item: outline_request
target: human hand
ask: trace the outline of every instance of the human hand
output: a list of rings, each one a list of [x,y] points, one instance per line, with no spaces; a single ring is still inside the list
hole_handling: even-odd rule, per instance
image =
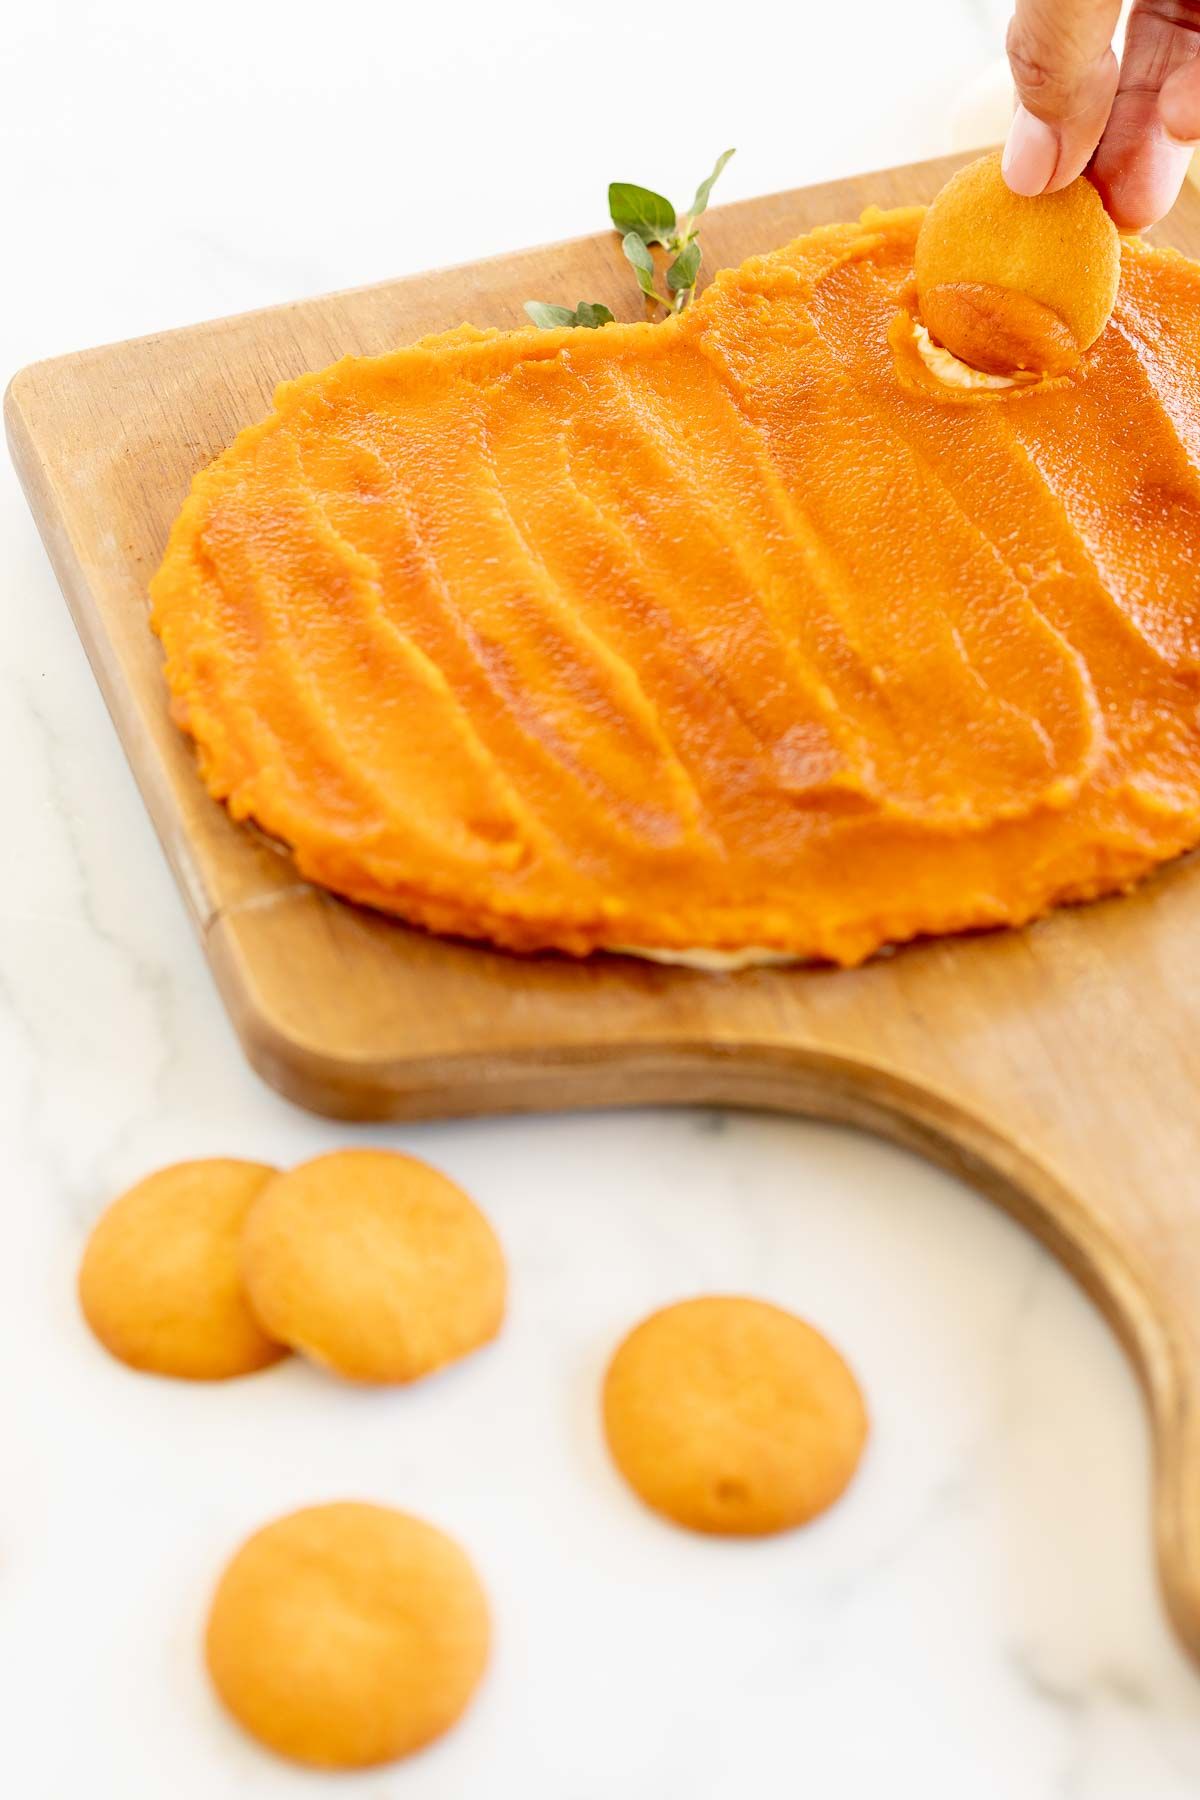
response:
[[[1030,196],[1062,188],[1087,168],[1114,221],[1123,230],[1141,230],[1161,218],[1177,197],[1200,132],[1200,0],[1136,0],[1128,20],[1123,58],[1119,65],[1111,44],[1122,0],[1017,0],[1006,46],[1019,99],[1002,161],[1005,178],[1013,191]]]

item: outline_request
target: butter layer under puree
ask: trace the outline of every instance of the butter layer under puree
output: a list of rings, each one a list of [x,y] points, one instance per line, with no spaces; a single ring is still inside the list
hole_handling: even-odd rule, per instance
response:
[[[1115,890],[1200,840],[1200,268],[1171,253],[1127,243],[1113,319],[1069,375],[999,390],[946,388],[920,359],[914,334],[913,256],[921,209],[904,209],[821,230],[720,276],[688,313],[667,323],[568,331],[456,332],[374,359],[350,359],[279,388],[274,412],[197,477],[151,591],[178,722],[195,737],[210,791],[289,845],[307,878],[420,925],[525,949],[769,950],[855,963],[889,940],[1028,919],[1054,903]]]

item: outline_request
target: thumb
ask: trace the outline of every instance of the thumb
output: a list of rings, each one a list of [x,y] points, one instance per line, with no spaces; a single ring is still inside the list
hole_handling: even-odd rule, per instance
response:
[[[1033,195],[1063,187],[1083,172],[1101,137],[1117,88],[1118,66],[1111,42],[1122,0],[1019,0],[1009,28],[1007,49],[1017,93],[1017,105],[1004,154],[1003,173],[1010,187],[1019,194]]]

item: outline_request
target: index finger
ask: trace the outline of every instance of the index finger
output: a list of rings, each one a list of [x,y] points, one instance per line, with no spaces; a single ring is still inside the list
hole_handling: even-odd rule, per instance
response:
[[[1116,91],[1119,71],[1111,40],[1120,12],[1121,0],[1018,0],[1006,40],[1018,101],[1002,165],[1006,179],[1015,192],[1031,195],[1064,187],[1085,169],[1102,135]]]
[[[1200,110],[1178,105],[1197,84],[1196,62],[1200,54],[1200,0],[1137,0],[1128,23],[1119,90],[1095,160],[1093,178],[1119,228],[1140,231],[1161,218],[1177,198],[1191,155],[1192,144],[1179,142],[1168,129],[1168,124],[1194,132],[1200,125]]]

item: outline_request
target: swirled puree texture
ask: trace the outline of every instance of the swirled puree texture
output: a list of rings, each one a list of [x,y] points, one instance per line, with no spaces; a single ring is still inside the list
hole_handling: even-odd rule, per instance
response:
[[[918,354],[911,271],[919,208],[821,230],[720,276],[687,314],[667,324],[486,334],[467,327],[375,359],[349,359],[279,388],[274,410],[197,478],[151,590],[178,722],[194,736],[210,791],[289,845],[308,879],[432,929],[524,949],[763,952],[857,962],[890,940],[1028,920],[1052,904],[1114,891],[1200,838],[1200,266],[1131,242],[1113,320],[1071,374],[999,390],[945,386]]]

